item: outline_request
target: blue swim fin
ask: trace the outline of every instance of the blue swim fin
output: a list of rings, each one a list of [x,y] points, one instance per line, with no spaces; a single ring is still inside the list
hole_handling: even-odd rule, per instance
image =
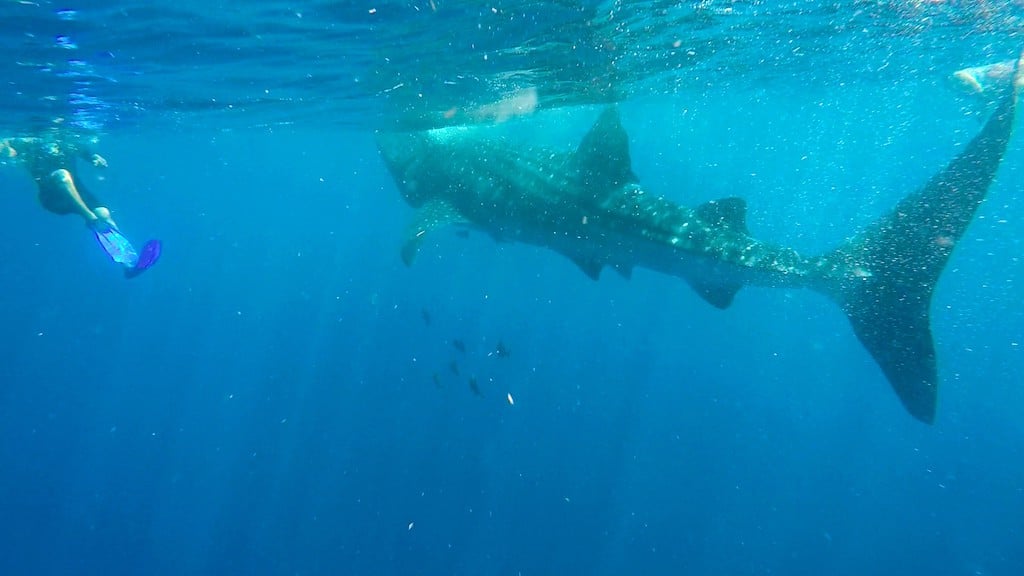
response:
[[[96,238],[100,245],[113,262],[124,265],[129,268],[134,268],[138,262],[139,257],[137,252],[129,240],[114,226],[108,222],[98,220],[89,224]]]
[[[158,260],[162,251],[162,243],[158,240],[148,240],[143,247],[136,264],[132,267],[124,269],[125,278],[133,278],[137,276],[154,265]]]

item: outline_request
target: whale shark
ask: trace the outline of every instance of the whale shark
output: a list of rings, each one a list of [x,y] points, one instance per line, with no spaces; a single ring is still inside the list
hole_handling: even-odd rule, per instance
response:
[[[982,129],[960,153],[920,189],[905,196],[895,208],[831,251],[805,258],[793,248],[757,240],[748,232],[745,200],[733,196],[688,208],[644,189],[632,171],[628,138],[615,107],[607,107],[574,151],[531,150],[471,129],[445,128],[420,132],[378,132],[377,147],[402,196],[416,210],[400,252],[404,263],[411,265],[427,233],[456,224],[481,230],[501,241],[516,241],[548,248],[567,257],[595,281],[606,267],[628,277],[636,266],[682,278],[709,304],[725,310],[743,286],[807,288],[826,294],[843,309],[859,341],[879,366],[907,411],[915,418],[931,425],[936,415],[938,381],[936,355],[930,324],[931,297],[938,279],[994,179],[1012,133],[1020,81],[1006,91]]]

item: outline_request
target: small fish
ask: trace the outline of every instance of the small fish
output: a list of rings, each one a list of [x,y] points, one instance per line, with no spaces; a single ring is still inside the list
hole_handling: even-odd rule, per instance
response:
[[[428,326],[430,326],[432,322],[432,317],[428,309],[424,308],[421,311],[421,316],[424,322]]]
[[[506,358],[510,356],[510,352],[506,346],[504,345],[503,341],[499,341],[494,352],[495,355],[501,358]]]
[[[451,342],[452,347],[461,353],[465,354],[466,350],[465,343],[460,339],[453,339]]]
[[[483,397],[483,395],[479,388],[477,380],[475,376],[469,378],[468,383],[471,390],[476,396]]]
[[[443,388],[443,385],[440,378],[439,374],[435,371],[432,375],[432,380],[436,388]]]
[[[449,367],[450,371],[456,376],[460,376],[460,371],[457,362],[453,360],[453,361],[450,362]]]

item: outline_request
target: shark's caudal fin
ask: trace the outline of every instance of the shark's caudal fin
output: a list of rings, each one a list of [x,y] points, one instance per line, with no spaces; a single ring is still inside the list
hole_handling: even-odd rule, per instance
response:
[[[1011,135],[1016,110],[1017,92],[1016,87],[1008,92],[982,130],[946,168],[934,176],[923,189],[904,198],[890,214],[877,221],[866,231],[826,257],[826,264],[862,272],[827,289],[842,305],[858,338],[878,363],[908,411],[922,422],[931,423],[935,416],[937,396],[937,372],[934,346],[930,326],[930,302],[934,287],[954,248],[967,228],[993,181]]]

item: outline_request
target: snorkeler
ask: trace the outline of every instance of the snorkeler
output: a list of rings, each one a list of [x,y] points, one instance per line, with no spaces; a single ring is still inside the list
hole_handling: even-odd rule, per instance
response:
[[[122,265],[127,279],[136,276],[156,263],[161,251],[161,243],[157,240],[150,240],[144,245],[141,255],[119,230],[108,209],[79,182],[75,181],[72,172],[76,158],[81,158],[100,168],[104,168],[108,165],[105,159],[80,143],[60,138],[25,137],[0,140],[0,159],[14,159],[25,165],[38,188],[38,200],[44,209],[57,215],[76,214],[83,218],[108,256],[115,262]]]

